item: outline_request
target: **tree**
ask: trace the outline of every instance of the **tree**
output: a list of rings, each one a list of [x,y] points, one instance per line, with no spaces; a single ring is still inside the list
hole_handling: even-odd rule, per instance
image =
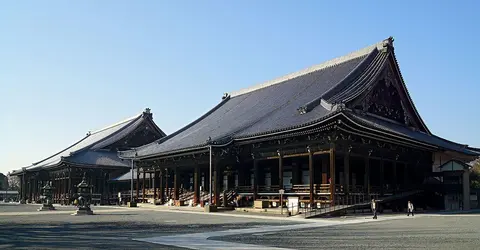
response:
[[[20,190],[20,178],[17,176],[13,176],[9,173],[7,174],[8,184],[8,190]]]
[[[472,189],[480,189],[480,160],[476,160],[473,165],[470,172],[470,185]]]

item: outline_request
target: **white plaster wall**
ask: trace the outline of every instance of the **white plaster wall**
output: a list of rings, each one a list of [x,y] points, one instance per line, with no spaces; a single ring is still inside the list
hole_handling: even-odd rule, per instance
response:
[[[454,152],[448,151],[444,151],[446,152],[436,152],[432,154],[432,162],[433,160],[432,168],[432,172],[440,172],[439,166],[440,166],[450,160],[456,159],[466,163],[470,162],[474,160],[474,157],[467,156]]]

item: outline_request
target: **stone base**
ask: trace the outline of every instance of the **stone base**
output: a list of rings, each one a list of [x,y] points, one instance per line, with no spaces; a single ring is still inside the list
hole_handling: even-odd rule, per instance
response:
[[[38,208],[37,211],[49,211],[56,210],[54,206],[52,205],[47,205],[43,204],[41,208],[40,206],[39,210]]]
[[[137,203],[135,202],[128,202],[127,205],[129,207],[137,207]]]
[[[212,212],[216,212],[218,211],[217,206],[213,205],[207,205],[205,206],[204,207],[204,211],[208,213]]]
[[[81,215],[93,215],[93,211],[89,208],[88,209],[80,208],[76,210],[74,214],[71,214],[76,216]]]

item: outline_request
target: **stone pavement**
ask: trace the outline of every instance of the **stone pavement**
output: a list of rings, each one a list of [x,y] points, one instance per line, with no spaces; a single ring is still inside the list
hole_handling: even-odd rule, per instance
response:
[[[242,237],[247,234],[253,234],[260,236],[276,233],[282,231],[296,231],[300,230],[324,227],[339,225],[346,225],[370,222],[374,222],[392,220],[405,218],[405,216],[385,216],[376,220],[364,218],[356,218],[329,220],[308,220],[309,223],[277,226],[265,226],[261,227],[230,230],[190,234],[186,234],[136,239],[135,240],[158,244],[191,249],[205,250],[210,249],[214,250],[229,249],[291,249],[289,248],[274,246],[267,246],[255,244],[246,244],[240,241],[231,242],[219,240],[222,237],[235,235],[238,237]]]
[[[373,249],[476,249],[480,242],[480,234],[478,228],[480,216],[476,214],[446,215],[434,214],[417,214],[414,218],[403,215],[381,215],[378,220],[374,220],[368,215],[323,219],[286,218],[229,212],[207,214],[199,211],[186,211],[158,208],[92,207],[96,215],[90,216],[70,216],[75,208],[70,206],[57,206],[57,211],[36,212],[39,205],[8,205],[0,204],[0,248],[11,249],[198,249]]]

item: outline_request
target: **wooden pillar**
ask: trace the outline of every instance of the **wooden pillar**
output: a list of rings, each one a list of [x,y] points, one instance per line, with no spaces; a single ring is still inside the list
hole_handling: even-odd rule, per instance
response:
[[[166,196],[166,202],[168,202],[170,198],[171,199],[170,195],[171,195],[169,188],[169,170],[167,167],[165,170],[165,179],[164,177],[165,182],[165,186],[166,192],[165,190]]]
[[[397,189],[398,191],[397,178],[397,165],[398,155],[397,155],[395,160],[392,164],[393,176],[392,186],[393,184],[394,193]]]
[[[253,192],[253,200],[256,200],[257,196],[258,186],[258,160],[254,159],[253,158],[254,175]]]
[[[222,176],[223,178],[222,172],[219,166],[219,164],[215,164],[215,169],[213,175],[214,175],[213,177],[214,183],[213,181],[214,187],[213,185],[214,193],[214,203],[216,206],[220,206],[220,194],[221,182],[223,181]]]
[[[200,203],[200,168],[197,164],[197,166],[195,166],[193,179],[194,185],[194,204],[196,205]]]
[[[277,150],[277,153],[279,157],[279,162],[278,177],[279,179],[278,178],[279,189],[283,189],[284,188],[283,179],[283,153],[279,150]]]
[[[332,205],[335,205],[335,164],[335,145],[332,145],[330,151],[330,198]]]
[[[140,170],[139,168],[135,169],[137,170],[137,176],[136,191],[136,198],[137,202],[138,202],[140,195],[139,197],[140,183]]]
[[[344,190],[346,194],[349,194],[350,192],[350,174],[349,153],[346,153],[344,156],[344,172],[345,190]]]
[[[314,186],[314,170],[313,153],[310,148],[311,147],[307,147],[308,152],[309,166],[309,198],[310,206],[313,207],[314,205],[314,197],[315,193]]]
[[[24,200],[24,194],[23,196],[24,188],[24,180],[23,176],[20,176],[20,198],[19,196],[20,201]]]
[[[144,168],[143,172],[142,185],[142,203],[146,202],[145,201],[145,189],[146,181],[145,183],[146,172]]]
[[[163,203],[164,197],[164,184],[163,186],[165,176],[164,172],[161,168],[159,172],[159,197],[160,203]]]
[[[153,196],[154,203],[155,205],[155,201],[157,198],[157,192],[156,179],[158,178],[157,174],[158,174],[156,167],[154,170],[153,181],[153,185],[152,185],[154,192],[154,198]]]
[[[174,172],[174,199],[173,197],[174,201],[180,200],[179,199],[179,184],[180,182],[179,177],[180,179],[178,168],[176,168]]]
[[[70,198],[73,193],[74,192],[72,186],[72,173],[73,169],[71,168],[69,169],[68,184],[68,190],[69,196]]]
[[[370,159],[371,158],[367,157],[363,160],[365,160],[365,168],[364,181],[364,185],[365,191],[369,197],[370,195]]]
[[[384,168],[384,162],[383,158],[381,159],[380,160],[380,174],[379,172],[380,176],[380,196],[383,196],[384,194],[385,179]]]

